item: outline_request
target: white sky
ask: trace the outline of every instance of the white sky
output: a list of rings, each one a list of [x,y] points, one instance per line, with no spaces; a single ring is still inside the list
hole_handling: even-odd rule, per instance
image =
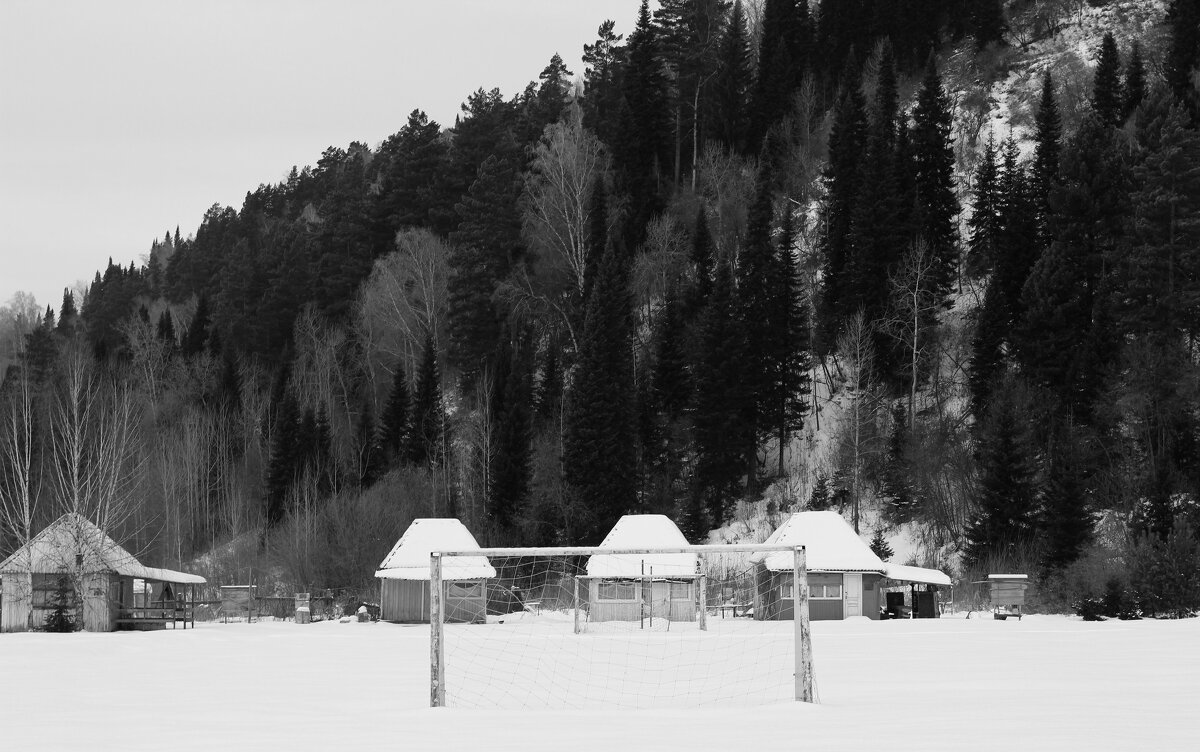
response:
[[[114,1],[0,0],[0,305],[22,290],[58,310],[63,288],[87,281],[112,258],[124,265],[143,258],[153,240],[179,225],[184,236],[192,234],[213,202],[240,208],[245,193],[260,184],[281,181],[293,165],[315,164],[324,148],[358,140],[374,146],[403,126],[409,112],[418,107],[444,126],[452,125],[459,106],[474,89],[499,87],[507,99],[537,77],[556,51],[579,76],[582,45],[594,41],[599,24],[610,17],[626,36],[636,21],[638,0],[274,0]]]

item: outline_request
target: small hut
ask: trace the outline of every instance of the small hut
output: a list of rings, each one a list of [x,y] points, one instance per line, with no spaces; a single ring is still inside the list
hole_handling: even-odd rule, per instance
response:
[[[62,582],[70,599],[81,607],[75,617],[84,630],[100,632],[123,628],[159,628],[182,621],[185,627],[194,623],[195,586],[207,582],[203,577],[171,570],[147,567],[87,519],[75,513],[68,513],[57,519],[0,564],[3,609],[0,618],[0,632],[15,632],[39,628],[53,607],[54,597]]]
[[[428,622],[430,617],[430,560],[432,551],[459,551],[480,549],[476,539],[459,519],[415,519],[382,562],[374,575],[381,580],[381,618],[386,621],[415,623]],[[485,556],[450,557],[442,563],[444,618],[447,622],[482,623],[486,620],[487,580],[495,578],[496,572]]]
[[[913,566],[887,563],[885,572],[883,618],[938,618],[942,614],[937,594],[939,587],[952,588],[952,582],[948,575],[938,570]],[[909,591],[908,603],[905,603],[905,588]]]
[[[879,584],[884,577],[885,565],[839,514],[831,510],[793,513],[766,541],[766,545],[805,545],[810,620],[838,620],[854,616],[866,616],[872,619],[879,619]],[[760,620],[785,620],[794,618],[793,595],[793,554],[788,551],[752,555],[751,560],[756,566],[755,578],[754,617]]]
[[[699,577],[697,555],[686,553],[656,553],[652,554],[595,554],[587,561],[585,577],[589,609],[588,620],[594,622],[617,621],[639,621],[643,618],[660,618],[675,621],[693,621],[697,619],[698,598],[697,581]],[[626,515],[621,517],[601,543],[600,548],[619,549],[671,548],[690,545],[673,520],[663,515],[647,515]]]

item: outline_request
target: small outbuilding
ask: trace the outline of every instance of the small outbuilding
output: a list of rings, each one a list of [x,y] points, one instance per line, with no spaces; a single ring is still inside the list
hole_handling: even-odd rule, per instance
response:
[[[776,545],[803,545],[805,549],[809,597],[810,620],[838,620],[856,616],[879,619],[879,587],[887,567],[838,513],[830,510],[793,513],[764,543]],[[754,618],[760,620],[784,620],[794,618],[793,595],[793,553],[785,551],[753,554],[750,560],[755,566]]]
[[[886,580],[883,584],[884,590],[883,618],[938,618],[941,614],[941,606],[937,595],[939,587],[952,588],[952,582],[948,575],[938,570],[907,565],[887,563],[885,571]],[[909,591],[909,600],[905,603],[905,588]]]
[[[55,593],[63,583],[70,601],[79,605],[75,618],[85,631],[102,632],[123,628],[160,628],[170,624],[194,625],[195,588],[206,582],[205,578],[192,574],[145,566],[91,522],[77,513],[68,513],[57,519],[0,564],[0,584],[3,607],[0,611],[0,632],[16,632],[40,628],[54,606]]]
[[[480,549],[477,541],[468,529],[456,518],[422,518],[414,520],[382,562],[374,575],[381,580],[381,619],[394,622],[427,623],[430,618],[430,559],[433,551],[464,551]],[[469,623],[482,623],[486,621],[487,581],[496,578],[496,572],[485,556],[448,557],[442,564],[444,618],[446,622]]]
[[[696,621],[698,605],[698,556],[690,553],[654,553],[650,554],[593,554],[586,563],[586,574],[580,578],[586,585],[589,622],[630,621],[659,618],[674,621]],[[626,515],[621,517],[601,543],[599,548],[626,549],[672,548],[690,545],[673,520],[663,515],[645,515]]]

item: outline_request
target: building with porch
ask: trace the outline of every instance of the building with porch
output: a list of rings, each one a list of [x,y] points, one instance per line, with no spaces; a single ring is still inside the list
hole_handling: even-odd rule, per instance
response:
[[[659,618],[673,621],[696,621],[698,605],[698,556],[690,553],[653,553],[649,554],[593,554],[588,561],[580,583],[585,586],[589,622],[624,621]],[[664,515],[645,515],[623,515],[601,542],[600,548],[617,549],[641,549],[682,547],[690,544],[672,520]]]
[[[460,520],[453,518],[423,518],[414,520],[381,563],[374,576],[381,581],[380,619],[393,622],[426,623],[430,620],[430,577],[431,555],[433,551],[470,551],[480,549],[476,539]],[[487,604],[487,581],[496,578],[496,571],[484,555],[444,558],[442,571],[444,614],[445,622],[480,623],[486,622]]]
[[[54,605],[55,594],[61,580],[66,587],[70,601],[76,604],[75,622],[87,631],[102,632],[125,628],[161,628],[170,625],[194,626],[193,607],[197,586],[205,584],[205,578],[187,573],[145,566],[90,521],[78,514],[67,513],[49,525],[0,564],[0,632],[17,632],[41,628]]]

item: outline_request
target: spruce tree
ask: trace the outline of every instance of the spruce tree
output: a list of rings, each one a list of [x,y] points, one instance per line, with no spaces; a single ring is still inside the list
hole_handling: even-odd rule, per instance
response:
[[[633,508],[637,503],[636,454],[636,412],[632,342],[633,334],[632,303],[624,266],[611,246],[602,259],[593,293],[589,298],[574,376],[568,396],[563,458],[564,481],[586,517],[579,527],[579,544],[596,545],[620,516]]]
[[[1014,392],[1020,388],[1015,382],[1007,382],[997,393],[985,422],[981,427],[979,466],[980,472],[977,513],[967,528],[964,566],[969,570],[983,564],[990,558],[994,560],[1014,555],[1021,546],[1032,542],[1035,531],[1037,500],[1036,472],[1028,424],[1017,406]]]
[[[582,60],[585,64],[582,106],[585,125],[605,143],[613,143],[617,125],[621,94],[621,71],[624,60],[625,49],[621,44],[623,36],[614,33],[615,21],[605,20],[598,29],[596,42],[583,45]]]
[[[201,294],[197,301],[197,306],[181,344],[182,351],[185,356],[193,357],[203,352],[211,325],[211,316],[207,296]]]
[[[808,410],[807,396],[811,393],[808,370],[811,364],[807,307],[801,297],[796,256],[794,247],[796,237],[792,212],[789,207],[784,212],[779,241],[778,264],[779,273],[773,289],[775,314],[771,342],[772,381],[769,417],[778,447],[778,473],[781,477],[785,474],[784,461],[785,449],[792,435],[801,429]]]
[[[972,209],[968,227],[970,232],[966,270],[969,274],[976,277],[989,273],[994,262],[999,233],[999,198],[997,152],[993,138],[990,133],[976,170],[972,194]]]
[[[177,342],[173,320],[169,310],[164,310],[159,318],[156,329],[157,338],[162,342],[167,345],[168,349],[172,349],[176,346]]]
[[[817,352],[825,355],[833,349],[842,318],[847,314],[848,268],[851,257],[851,235],[856,204],[862,179],[861,162],[866,143],[866,119],[856,77],[843,91],[836,111],[829,139],[829,156],[824,176],[827,196],[822,218],[823,261],[822,292]]]
[[[274,527],[283,521],[287,513],[287,505],[292,486],[298,474],[302,448],[300,433],[301,415],[295,398],[288,391],[279,403],[271,438],[271,447],[267,470],[266,495],[266,519],[268,528]]]
[[[68,335],[73,331],[78,319],[78,313],[74,299],[73,293],[68,289],[64,289],[56,330],[61,334]]]
[[[1047,574],[1063,569],[1077,559],[1093,536],[1093,521],[1090,513],[1083,469],[1076,455],[1078,451],[1072,444],[1078,438],[1068,435],[1063,436],[1050,458],[1042,504],[1040,525],[1043,538],[1041,566]]]
[[[801,80],[806,69],[809,50],[807,3],[797,4],[796,0],[767,0],[763,6],[757,72],[750,103],[749,147],[752,152],[757,152],[763,144],[769,130],[785,116],[790,106],[792,93]]]
[[[489,156],[480,167],[478,177],[456,208],[460,219],[459,227],[450,237],[454,247],[449,260],[447,327],[449,332],[448,360],[461,372],[464,388],[471,385],[494,348],[500,333],[503,318],[494,301],[496,288],[519,256],[522,248],[520,214],[517,206],[520,184],[512,165],[494,156]]]
[[[1048,199],[1051,191],[1058,181],[1062,131],[1061,121],[1051,73],[1047,71],[1044,76],[1038,109],[1035,118],[1035,150],[1032,180],[1038,207],[1039,242],[1043,245],[1047,243],[1048,231],[1046,224],[1049,211]]]
[[[52,607],[45,617],[44,626],[44,631],[52,633],[68,633],[76,631],[78,627],[75,620],[74,591],[70,579],[67,575],[61,575],[56,578],[56,583],[51,602]]]
[[[709,121],[710,136],[734,153],[742,153],[747,147],[747,136],[749,124],[747,99],[752,83],[752,73],[750,67],[748,37],[745,16],[741,0],[735,0],[726,29],[720,44],[719,59],[714,86],[715,98],[712,117]]]
[[[871,551],[883,561],[886,562],[895,553],[884,535],[882,528],[877,528],[869,545]]]
[[[1128,119],[1136,110],[1146,96],[1146,82],[1145,63],[1139,40],[1134,40],[1124,74],[1124,99],[1122,111],[1122,120]]]
[[[532,474],[531,463],[533,424],[533,390],[531,365],[526,342],[519,342],[517,347],[511,348],[511,362],[504,385],[504,393],[499,414],[496,418],[496,447],[488,499],[488,512],[501,531],[509,529],[528,498]]]
[[[445,457],[444,444],[447,438],[444,430],[445,418],[437,350],[431,332],[426,334],[413,400],[408,445],[408,458],[410,463],[421,467],[441,465]]]
[[[1121,62],[1115,39],[1111,32],[1105,32],[1098,55],[1094,76],[1091,102],[1093,110],[1101,122],[1111,127],[1118,127],[1123,120],[1122,115],[1125,105],[1125,99],[1121,88],[1120,75]]]
[[[407,445],[409,434],[410,398],[406,374],[401,360],[396,362],[391,387],[381,419],[379,430],[379,446],[385,453],[390,463],[402,458]]]
[[[365,400],[360,410],[356,434],[356,466],[359,489],[369,489],[386,471],[384,453],[377,430],[370,401]]]
[[[891,412],[891,426],[884,463],[880,497],[885,501],[885,514],[891,522],[898,524],[910,521],[916,513],[916,499],[913,491],[911,477],[912,473],[908,456],[908,416],[903,401],[898,401],[893,404]]]
[[[935,271],[933,288],[939,298],[948,300],[948,292],[957,270],[958,246],[956,218],[959,212],[953,181],[954,158],[951,134],[952,121],[949,100],[943,89],[935,62],[931,57],[913,113],[913,127],[910,135],[915,173],[917,230],[937,264]]]
[[[712,290],[714,253],[712,236],[708,227],[707,212],[702,204],[698,210],[693,230],[690,257],[693,275],[687,293],[684,314],[689,321],[695,319],[703,309]]]
[[[991,43],[1002,44],[1004,31],[1006,27],[1005,23],[1002,0],[971,0],[972,14],[972,35],[978,48],[982,49]]]
[[[712,293],[699,321],[699,353],[694,369],[695,388],[692,409],[696,458],[693,476],[691,525],[693,532],[719,526],[727,519],[746,471],[746,443],[754,438],[745,421],[747,404],[753,395],[748,392],[744,376],[746,343],[735,302],[733,274],[729,263],[721,262],[717,266]]]

